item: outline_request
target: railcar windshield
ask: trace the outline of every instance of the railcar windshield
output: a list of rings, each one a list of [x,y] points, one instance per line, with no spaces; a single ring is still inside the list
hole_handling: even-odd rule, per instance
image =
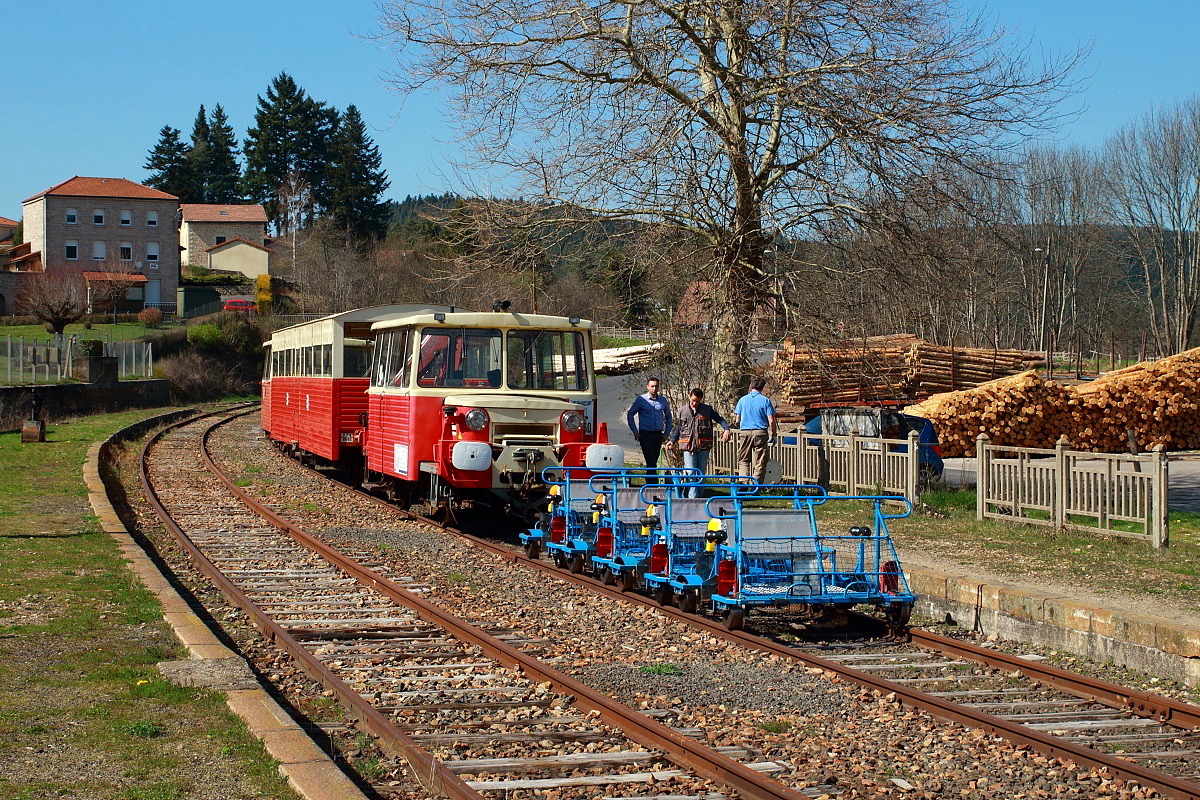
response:
[[[517,389],[587,390],[589,386],[584,334],[580,331],[540,330],[508,330],[507,348],[508,388]]]
[[[467,329],[427,328],[422,331],[418,358],[417,385],[421,387],[450,387],[499,388],[501,384],[501,331],[492,329]]]

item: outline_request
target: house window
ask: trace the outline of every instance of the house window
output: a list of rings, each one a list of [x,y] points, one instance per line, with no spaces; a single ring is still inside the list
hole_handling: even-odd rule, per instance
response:
[[[74,261],[78,259],[78,240],[69,240],[65,242],[65,257],[67,260]]]
[[[78,213],[76,208],[69,208],[65,210],[65,223],[69,225],[77,224],[78,218]]]
[[[215,244],[218,245],[224,243],[227,239],[225,236],[219,235],[215,237]]]
[[[122,262],[128,262],[132,261],[133,255],[133,248],[131,242],[121,242],[119,249],[119,257]]]
[[[103,209],[95,209],[93,212],[93,225],[105,225],[105,213]]]
[[[120,213],[120,226],[132,226],[132,214],[131,210],[122,210]]]
[[[158,223],[158,211],[147,211],[146,220],[146,225],[149,227],[156,227]]]
[[[157,268],[159,257],[159,244],[156,242],[148,242],[146,245],[146,259],[152,268]]]
[[[92,260],[97,261],[103,261],[106,257],[106,247],[104,241],[93,241],[93,247]]]

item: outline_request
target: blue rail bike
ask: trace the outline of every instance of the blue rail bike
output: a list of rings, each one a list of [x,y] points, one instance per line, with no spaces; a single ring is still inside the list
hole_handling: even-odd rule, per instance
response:
[[[835,497],[794,495],[788,508],[735,488],[728,501],[729,507],[715,512],[713,526],[726,535],[717,545],[716,587],[710,598],[713,611],[723,617],[727,629],[740,629],[750,608],[766,606],[798,606],[813,621],[835,619],[844,611],[862,603],[882,610],[888,627],[896,634],[908,621],[914,600],[902,571],[887,526],[888,520],[907,517],[912,507],[901,498],[877,496]],[[840,504],[870,504],[869,525],[852,525],[843,533],[819,532],[814,510],[819,504]],[[904,513],[888,513],[884,505],[903,503]]]
[[[645,571],[654,542],[648,522],[661,506],[684,489],[677,485],[656,483],[637,486],[615,484],[598,498],[600,511],[594,551],[591,557],[592,568],[597,579],[608,585],[616,585],[624,592],[637,587],[639,576]]]
[[[653,541],[647,566],[643,579],[647,592],[654,596],[661,605],[675,605],[685,612],[694,613],[711,594],[716,584],[716,546],[726,535],[713,527],[714,521],[732,507],[730,496],[736,491],[742,479],[725,475],[702,475],[707,490],[717,494],[709,498],[688,498],[683,491],[669,497],[647,521]]]
[[[587,552],[595,536],[599,494],[614,483],[613,473],[584,468],[549,468],[543,471],[543,479],[549,487],[545,511],[539,514],[536,525],[519,534],[527,557],[537,560],[544,550],[560,568],[569,568],[573,559]]]

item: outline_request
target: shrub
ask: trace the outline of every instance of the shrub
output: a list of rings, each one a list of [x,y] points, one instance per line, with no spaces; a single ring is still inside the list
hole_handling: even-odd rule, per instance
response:
[[[216,351],[224,345],[225,337],[221,330],[216,324],[206,323],[188,328],[187,335],[188,342],[193,346],[201,350]]]
[[[140,323],[149,327],[157,327],[162,324],[163,318],[163,314],[159,309],[153,308],[145,308],[137,314],[137,318]]]
[[[80,339],[76,345],[78,357],[96,357],[103,356],[104,350],[104,345],[102,341],[93,339]]]
[[[188,350],[159,360],[155,370],[167,381],[169,391],[174,402],[183,403],[216,399],[231,394],[246,393],[250,388],[245,382],[237,379],[232,371],[214,357],[192,350]]]

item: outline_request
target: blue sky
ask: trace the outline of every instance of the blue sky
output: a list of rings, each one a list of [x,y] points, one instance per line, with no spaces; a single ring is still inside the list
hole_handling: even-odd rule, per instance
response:
[[[21,200],[76,174],[146,180],[144,162],[164,123],[180,129],[187,138],[199,105],[222,104],[240,138],[251,124],[257,100],[280,70],[286,70],[314,97],[342,109],[357,104],[382,154],[391,182],[388,197],[444,191],[448,186],[438,169],[454,146],[434,96],[415,96],[404,100],[385,84],[395,58],[369,37],[378,31],[375,2],[312,0],[211,0],[205,4],[139,0],[84,2],[46,0],[38,4],[13,2],[4,14],[7,48],[6,112],[0,126],[0,216],[19,218]],[[1087,108],[1061,131],[1060,141],[1094,147],[1120,127],[1152,109],[1188,97],[1200,88],[1195,42],[1200,31],[1200,6],[1179,0],[1154,0],[1139,7],[1114,0],[961,0],[965,9],[982,9],[1001,24],[1053,51],[1091,44],[1093,52],[1084,69],[1088,86],[1076,103]]]

